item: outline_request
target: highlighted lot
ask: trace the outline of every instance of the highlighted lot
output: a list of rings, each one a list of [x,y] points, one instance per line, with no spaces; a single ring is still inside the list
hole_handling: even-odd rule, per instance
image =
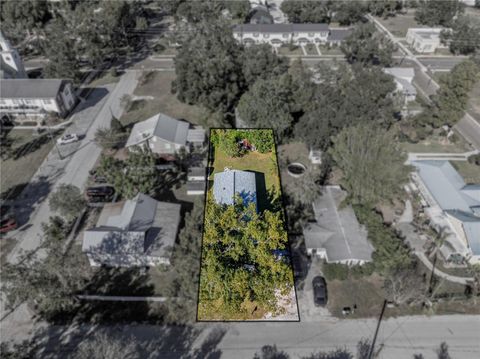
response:
[[[197,320],[202,321],[257,320],[281,320],[298,321],[299,319],[284,212],[281,199],[281,189],[273,131],[262,129],[254,130],[212,129],[210,135],[209,177],[206,199]]]

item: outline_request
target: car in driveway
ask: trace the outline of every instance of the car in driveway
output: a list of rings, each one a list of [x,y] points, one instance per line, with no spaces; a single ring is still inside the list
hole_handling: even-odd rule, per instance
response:
[[[110,186],[97,186],[93,187],[88,187],[86,190],[86,195],[90,203],[97,202],[105,202],[111,199],[113,196],[115,192],[114,188]]]
[[[67,134],[57,139],[57,144],[62,145],[63,145],[75,142],[79,140],[79,139],[78,135],[73,133],[74,134]]]
[[[315,306],[325,306],[327,303],[327,289],[326,282],[324,278],[320,276],[317,276],[313,278],[312,283],[314,299],[314,302]]]

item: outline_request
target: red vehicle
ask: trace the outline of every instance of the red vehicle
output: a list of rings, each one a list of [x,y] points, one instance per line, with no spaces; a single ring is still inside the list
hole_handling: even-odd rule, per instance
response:
[[[11,212],[11,207],[7,205],[1,205],[0,210],[1,214],[0,229],[0,233],[6,233],[17,228],[17,224],[16,221]]]

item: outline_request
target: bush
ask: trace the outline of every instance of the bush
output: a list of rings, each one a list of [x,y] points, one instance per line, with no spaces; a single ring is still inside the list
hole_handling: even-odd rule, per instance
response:
[[[357,265],[350,268],[349,271],[352,276],[357,279],[365,276],[369,276],[373,274],[375,268],[374,264],[371,262],[363,265]]]
[[[335,279],[340,280],[346,280],[348,277],[349,270],[347,265],[342,264],[330,263],[325,263],[323,266],[323,274],[326,279],[330,281]]]
[[[472,155],[468,157],[468,162],[472,164],[474,164],[478,166],[480,166],[480,153],[478,154]]]
[[[116,67],[114,66],[110,68],[109,72],[112,77],[116,77],[118,76],[118,72]]]

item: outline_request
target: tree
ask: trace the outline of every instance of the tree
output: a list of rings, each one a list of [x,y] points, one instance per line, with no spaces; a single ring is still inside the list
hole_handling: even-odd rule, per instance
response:
[[[409,168],[403,164],[407,158],[397,147],[392,133],[376,127],[363,124],[346,128],[333,138],[333,147],[331,151],[334,160],[343,173],[342,186],[347,190],[351,203],[374,205],[379,202],[386,202],[396,197],[401,190],[403,185],[408,181]]]
[[[451,357],[448,351],[448,344],[447,346],[446,342],[442,342],[436,352],[437,352],[438,359],[451,359]]]
[[[253,358],[254,359],[289,359],[290,357],[287,353],[281,350],[277,349],[276,345],[266,345],[261,348],[261,354],[257,353],[256,352]]]
[[[319,23],[330,22],[330,13],[327,1],[304,1],[290,0],[286,0],[281,3],[281,8],[282,12],[286,14],[290,23]]]
[[[337,1],[334,3],[337,7],[336,8],[333,16],[333,20],[339,22],[340,25],[345,26],[350,25],[356,23],[360,21],[364,18],[364,15],[368,12],[368,8],[366,2],[357,2],[346,0],[344,1]]]
[[[454,18],[458,13],[462,13],[464,10],[464,6],[459,0],[444,0],[440,1],[430,0],[419,0],[418,6],[415,13],[415,20],[424,25],[433,26],[441,25],[446,27],[450,26]]]
[[[315,199],[321,195],[321,173],[313,168],[308,168],[304,175],[296,179],[293,185],[287,186],[286,185],[285,189],[290,198],[291,198],[296,202],[298,202],[304,205],[310,205]]]
[[[52,195],[49,201],[49,204],[52,210],[58,212],[69,221],[77,217],[83,210],[86,204],[86,202],[79,188],[73,185],[69,184],[60,184],[58,188]]]
[[[162,177],[159,177],[155,165],[155,157],[148,148],[139,147],[129,152],[127,160],[124,161],[118,160],[110,156],[103,156],[98,167],[98,173],[106,178],[108,182],[112,184],[117,192],[125,198],[131,199],[139,193],[152,194],[162,185]],[[166,176],[166,172],[161,175]]]
[[[396,48],[394,44],[382,34],[376,31],[374,23],[365,23],[357,25],[352,33],[342,42],[341,49],[348,61],[351,63],[359,62],[365,64],[376,64],[384,66],[390,66],[393,60],[392,55]]]
[[[2,278],[1,289],[5,296],[7,308],[12,308],[24,302],[32,304],[38,316],[47,320],[52,320],[58,315],[71,313],[76,307],[75,293],[85,285],[89,267],[84,257],[69,251],[65,253],[63,243],[65,238],[61,231],[45,230],[39,251],[30,251],[23,253],[16,263],[8,263],[2,266]],[[39,257],[39,252],[45,252],[45,257]],[[46,227],[57,226],[58,224],[51,224]]]
[[[123,358],[128,359],[137,359],[141,358],[136,342],[133,338],[123,339],[112,337],[104,333],[95,332],[93,336],[81,342],[74,356],[75,359],[90,359],[94,358],[111,359]]]
[[[118,148],[125,138],[124,134],[116,132],[113,128],[98,128],[95,133],[95,137],[94,139],[96,143],[104,149],[113,149]]]
[[[403,0],[369,0],[368,4],[368,8],[371,13],[376,16],[388,17],[389,16],[395,16],[395,14],[403,8]]]
[[[400,267],[392,269],[387,273],[384,284],[385,291],[388,298],[398,305],[417,303],[421,303],[425,298],[425,294],[428,286],[424,278],[420,277],[415,267],[407,266],[409,267]]]
[[[44,48],[46,56],[49,60],[44,69],[45,77],[50,78],[70,78],[76,80],[80,80],[79,63],[77,49],[77,44],[75,38],[70,36],[69,32],[67,30],[67,25],[62,18],[57,18],[46,29],[48,39],[45,43],[45,48]]]
[[[284,139],[287,130],[292,124],[294,119],[293,114],[296,105],[293,91],[294,81],[291,75],[285,74],[278,77],[272,77],[266,80],[260,79],[254,83],[252,87],[240,99],[237,109],[240,117],[248,124],[253,127],[266,128],[271,128],[274,130],[278,140]]]
[[[180,101],[191,104],[200,104],[213,111],[219,110],[223,112],[230,111],[236,103],[244,85],[242,74],[242,52],[232,35],[231,31],[226,24],[218,22],[205,22],[196,25],[194,31],[190,32],[175,59],[176,80],[172,85]]]
[[[457,17],[453,22],[451,31],[448,30],[442,31],[441,36],[442,41],[448,43],[451,52],[455,54],[469,55],[480,49],[480,19],[466,15]]]
[[[251,86],[257,79],[261,79],[265,80],[273,76],[278,76],[288,71],[289,63],[288,58],[277,56],[272,50],[271,46],[267,44],[262,45],[256,45],[250,46],[244,49],[242,65],[242,70],[247,86]]]

